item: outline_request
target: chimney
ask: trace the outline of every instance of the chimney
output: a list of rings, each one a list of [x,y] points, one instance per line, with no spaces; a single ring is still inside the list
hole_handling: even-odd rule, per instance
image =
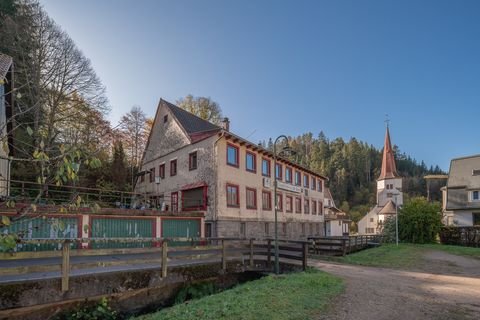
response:
[[[226,116],[221,122],[221,126],[225,131],[229,131],[230,123],[229,119]]]

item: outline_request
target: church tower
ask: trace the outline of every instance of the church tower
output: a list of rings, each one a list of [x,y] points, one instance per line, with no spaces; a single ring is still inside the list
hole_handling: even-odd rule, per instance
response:
[[[382,207],[386,206],[388,202],[392,201],[396,206],[403,206],[402,178],[398,175],[394,156],[394,152],[392,147],[388,125],[387,125],[384,144],[382,164],[380,176],[377,180],[377,206]]]

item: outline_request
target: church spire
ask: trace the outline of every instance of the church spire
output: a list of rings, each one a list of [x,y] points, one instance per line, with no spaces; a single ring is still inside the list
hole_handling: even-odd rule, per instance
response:
[[[387,125],[383,153],[381,172],[378,180],[381,180],[398,177],[398,172],[397,174],[393,149],[391,143],[388,122]]]

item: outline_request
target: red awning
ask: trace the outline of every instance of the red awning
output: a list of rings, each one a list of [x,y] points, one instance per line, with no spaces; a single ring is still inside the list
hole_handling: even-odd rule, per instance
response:
[[[187,190],[194,189],[202,187],[207,186],[207,183],[203,181],[199,182],[197,182],[189,184],[186,185],[181,188],[181,190]]]

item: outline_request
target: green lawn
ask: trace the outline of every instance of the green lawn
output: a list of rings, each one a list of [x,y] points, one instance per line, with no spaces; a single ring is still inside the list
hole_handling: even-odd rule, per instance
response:
[[[317,270],[310,269],[306,272],[294,273],[280,276],[270,275],[261,279],[242,284],[232,289],[216,294],[171,307],[152,314],[142,316],[135,319],[150,320],[166,320],[173,319],[177,320],[198,319],[240,319],[244,320],[265,319],[288,320],[292,319],[305,320],[310,319],[325,309],[330,299],[342,292],[344,287],[341,279]]]
[[[422,262],[422,255],[428,250],[435,250],[444,251],[448,253],[480,259],[480,248],[474,248],[435,244],[424,244],[420,245],[410,244],[399,244],[398,248],[395,244],[385,244],[379,247],[365,250],[342,257],[330,257],[325,259],[343,263],[382,267],[407,269],[415,266]]]

